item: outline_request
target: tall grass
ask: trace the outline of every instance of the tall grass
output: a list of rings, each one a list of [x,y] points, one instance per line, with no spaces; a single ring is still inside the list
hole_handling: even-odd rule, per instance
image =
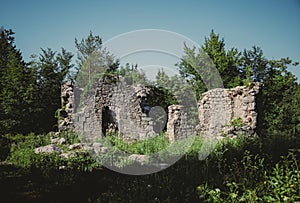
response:
[[[149,202],[287,202],[300,201],[300,176],[299,167],[300,153],[299,146],[295,145],[295,140],[284,136],[262,138],[257,136],[251,137],[245,137],[239,136],[234,139],[226,138],[216,144],[210,154],[204,159],[199,152],[203,149],[205,142],[200,137],[196,137],[185,156],[172,166],[158,173],[142,176],[127,176],[108,171],[103,168],[100,172],[96,170],[102,167],[87,154],[82,154],[72,160],[62,160],[57,154],[36,156],[33,152],[35,146],[48,144],[50,135],[39,136],[31,135],[12,138],[12,146],[9,160],[19,167],[27,167],[34,174],[39,174],[48,186],[55,183],[59,185],[72,184],[76,187],[88,181],[86,188],[82,190],[81,195],[86,195],[88,200],[102,202],[126,202],[130,201]],[[170,145],[165,135],[161,134],[151,139],[130,143],[126,143],[116,136],[108,137],[109,142],[122,151],[138,154],[149,154],[158,152]],[[77,138],[70,133],[62,136],[68,137],[68,143],[78,142]],[[58,169],[61,164],[70,168],[64,172]],[[102,190],[94,190],[93,187],[100,187]]]

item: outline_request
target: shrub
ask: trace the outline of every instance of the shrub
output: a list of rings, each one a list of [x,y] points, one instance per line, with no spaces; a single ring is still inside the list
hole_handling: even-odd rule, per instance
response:
[[[87,152],[80,152],[76,153],[76,156],[72,156],[68,159],[61,158],[58,153],[53,153],[49,154],[45,153],[35,154],[34,149],[38,147],[43,146],[50,144],[50,139],[53,135],[53,133],[49,133],[44,135],[36,135],[32,134],[26,135],[17,135],[11,138],[12,142],[10,155],[7,160],[15,165],[27,169],[34,168],[46,171],[49,170],[59,170],[60,166],[64,166],[69,169],[81,171],[90,171],[95,168],[100,167],[100,163],[91,158]],[[72,144],[79,141],[78,136],[74,133],[66,131],[61,133],[60,136],[65,138],[68,144]]]
[[[290,151],[288,155],[283,157],[282,161],[276,164],[270,174],[265,173],[264,190],[263,189],[264,195],[263,200],[267,202],[289,202],[300,201],[300,176],[299,165],[300,163],[298,155],[299,156],[300,150],[294,150]]]
[[[299,158],[296,154],[300,152],[300,150],[295,150],[290,152],[287,156],[282,157],[282,161],[276,164],[274,168],[269,172],[265,168],[262,172],[263,165],[262,164],[262,159],[253,158],[259,163],[251,161],[254,155],[250,155],[247,151],[244,156],[243,167],[233,167],[238,170],[231,174],[231,177],[226,182],[225,186],[222,190],[217,187],[212,187],[207,184],[203,184],[197,187],[198,192],[200,193],[200,197],[207,202],[294,202],[300,200],[300,183]]]
[[[34,155],[35,157],[34,149],[37,147],[43,146],[49,144],[50,144],[50,135],[52,134],[40,135],[34,135],[33,133],[26,135],[21,135],[19,134],[14,136],[10,136],[11,142],[10,156],[8,157],[8,161],[13,163],[15,165],[24,168],[30,168],[32,165],[34,161]]]

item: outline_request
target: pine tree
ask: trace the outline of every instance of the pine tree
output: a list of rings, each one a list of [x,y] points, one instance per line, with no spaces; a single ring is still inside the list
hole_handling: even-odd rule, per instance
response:
[[[119,67],[119,61],[115,59],[115,57],[106,50],[107,49],[102,48],[102,40],[99,35],[93,35],[91,30],[87,38],[81,40],[80,42],[75,38],[75,45],[77,49],[77,54],[78,72],[76,76],[76,85],[81,88],[88,90],[94,83],[96,79],[103,78],[103,77],[110,78],[114,78],[110,76],[116,75]]]
[[[261,135],[267,136],[283,134],[288,135],[296,134],[295,133],[296,126],[298,126],[300,122],[298,118],[299,118],[299,111],[300,105],[297,99],[297,95],[299,90],[299,86],[296,81],[296,77],[286,69],[293,62],[287,58],[283,58],[279,60],[268,60],[263,72],[261,72],[264,76],[263,85],[259,99],[257,102],[260,107],[259,112],[260,113],[258,123],[259,124],[258,129]]]
[[[240,56],[240,52],[237,49],[233,48],[229,49],[226,53],[224,38],[220,39],[219,35],[217,34],[212,30],[209,38],[205,38],[205,42],[203,46],[202,45],[202,50],[211,58],[215,66],[219,72],[223,82],[224,87],[228,88],[237,86],[241,84],[241,81],[238,68],[241,62]]]
[[[33,71],[27,67],[27,64],[23,60],[20,51],[16,49],[16,47],[14,44],[14,39],[12,30],[6,30],[2,29],[0,33],[0,103],[0,134],[5,133],[30,132],[30,117],[33,110],[31,107],[33,103],[34,85],[35,79]]]
[[[55,113],[61,106],[61,87],[63,83],[67,80],[74,80],[71,71],[73,65],[71,62],[73,55],[69,52],[64,49],[62,49],[61,53],[57,53],[49,48],[47,49],[42,49],[41,48],[42,52],[38,58],[34,58],[31,62],[31,66],[35,69],[37,74],[36,97],[36,105],[35,103],[36,115],[35,113],[36,124],[38,131],[46,132],[56,130],[56,126],[57,122],[55,117]]]
[[[268,61],[263,55],[263,51],[258,47],[253,45],[252,50],[246,50],[246,49],[243,51],[241,71],[241,78],[245,81],[247,78],[247,82],[264,82],[266,78],[267,74],[265,72],[267,67]]]

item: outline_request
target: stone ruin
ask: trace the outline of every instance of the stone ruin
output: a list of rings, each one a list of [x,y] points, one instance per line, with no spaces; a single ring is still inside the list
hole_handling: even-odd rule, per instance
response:
[[[89,119],[94,118],[94,123],[90,123],[87,129],[91,131],[89,134],[99,134],[100,131],[103,136],[114,133],[117,131],[124,140],[138,140],[147,138],[155,135],[153,120],[148,115],[150,109],[147,103],[147,95],[150,90],[139,85],[135,87],[130,86],[123,82],[109,81],[104,79],[100,79],[95,88],[94,95],[92,94],[90,99],[88,99],[88,103],[84,105],[86,109],[76,114],[75,118],[79,125],[89,123]],[[81,125],[76,129],[86,132],[85,126]],[[84,122],[80,122],[81,118]]]
[[[138,85],[134,87],[126,84],[115,79],[106,79],[104,78],[99,80],[85,98],[83,108],[80,108],[79,103],[74,96],[74,92],[81,92],[70,83],[65,83],[62,87],[62,103],[64,108],[60,112],[61,119],[59,125],[59,131],[67,129],[72,129],[89,135],[90,142],[102,136],[117,133],[123,140],[128,141],[140,140],[155,136],[158,132],[155,128],[155,119],[148,115],[152,107],[148,105],[149,97],[149,88]],[[189,124],[187,113],[182,105],[173,105],[169,106],[166,120],[163,124],[167,130],[167,135],[170,142],[180,139],[189,135],[199,134],[203,136],[215,136],[219,137],[230,136],[235,136],[238,134],[252,135],[255,131],[257,118],[256,105],[256,96],[259,92],[260,88],[260,84],[254,83],[249,86],[240,86],[230,89],[219,88],[208,91],[203,94],[198,102],[198,117],[197,126],[194,127]]]
[[[174,142],[176,140],[184,138],[189,135],[193,135],[197,134],[196,129],[196,125],[194,126],[188,123],[188,117],[183,105],[172,105],[168,107],[168,114],[167,131],[168,139],[170,142]]]
[[[250,135],[254,134],[256,128],[257,116],[258,116],[256,103],[256,99],[261,87],[260,83],[253,83],[248,86],[240,86],[233,88],[229,89],[219,88],[208,91],[203,93],[198,103],[198,112],[199,118],[198,133],[207,136],[211,136],[222,137],[226,135],[229,136],[235,136],[239,134]]]

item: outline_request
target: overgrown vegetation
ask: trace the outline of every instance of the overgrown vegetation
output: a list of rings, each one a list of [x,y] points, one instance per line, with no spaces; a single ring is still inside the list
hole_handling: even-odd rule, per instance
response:
[[[179,162],[167,169],[158,173],[139,177],[119,175],[112,172],[104,172],[95,170],[101,168],[101,163],[95,161],[86,153],[82,152],[69,159],[62,158],[57,153],[47,154],[34,154],[33,149],[37,146],[48,144],[51,133],[44,136],[30,134],[26,136],[20,135],[13,137],[6,135],[13,147],[7,160],[24,169],[29,174],[40,177],[47,185],[47,190],[52,190],[59,185],[66,188],[74,186],[85,179],[89,179],[92,183],[88,188],[82,190],[82,195],[100,201],[130,201],[150,201],[197,202],[291,202],[300,200],[299,179],[300,150],[296,143],[300,140],[277,137],[277,139],[239,136],[235,139],[226,138],[216,144],[213,150],[206,159],[202,159],[200,153],[203,146],[204,140],[197,137],[187,153]],[[147,154],[159,151],[169,144],[163,134],[149,140],[134,142],[129,144],[114,136],[107,139],[119,149],[130,153]],[[77,140],[71,141],[67,138],[76,136],[68,132],[62,136],[68,140],[66,145],[79,141]],[[102,184],[101,191],[94,191],[92,187],[98,187]],[[92,181],[90,176],[97,175],[98,179]],[[103,182],[109,185],[103,187]]]
[[[133,154],[141,154],[145,155],[158,152],[166,148],[169,144],[166,136],[164,133],[153,137],[146,140],[139,140],[135,142],[131,143],[127,143],[123,141],[123,139],[117,136],[113,136],[107,137],[108,141],[112,143],[112,145],[116,147],[117,149]]]
[[[6,159],[7,162],[12,163],[17,166],[26,169],[37,168],[45,170],[48,169],[53,169],[58,170],[60,166],[64,166],[68,168],[74,168],[85,171],[90,170],[93,164],[96,163],[89,155],[87,152],[78,153],[77,156],[71,157],[67,160],[62,157],[58,157],[59,153],[47,154],[48,153],[35,154],[34,149],[38,147],[43,146],[50,144],[50,138],[54,136],[54,133],[51,133],[39,135],[34,135],[33,133],[26,135],[20,135],[20,134],[12,136],[8,134],[4,136],[9,140],[10,148],[10,152]],[[73,133],[67,131],[60,134],[60,137],[65,138],[66,143],[58,146],[66,151],[68,145],[80,142],[79,138]],[[99,163],[97,166],[99,167]]]
[[[207,184],[199,185],[197,189],[202,198],[208,202],[294,202],[300,200],[300,190],[299,183],[300,179],[299,166],[299,150],[291,150],[287,156],[282,156],[282,160],[269,170],[264,169],[268,167],[263,163],[265,162],[264,158],[258,155],[254,156],[247,151],[246,151],[242,161],[242,166],[236,167],[237,163],[235,162],[229,169],[234,172],[225,183],[222,189],[218,187],[212,187]]]

